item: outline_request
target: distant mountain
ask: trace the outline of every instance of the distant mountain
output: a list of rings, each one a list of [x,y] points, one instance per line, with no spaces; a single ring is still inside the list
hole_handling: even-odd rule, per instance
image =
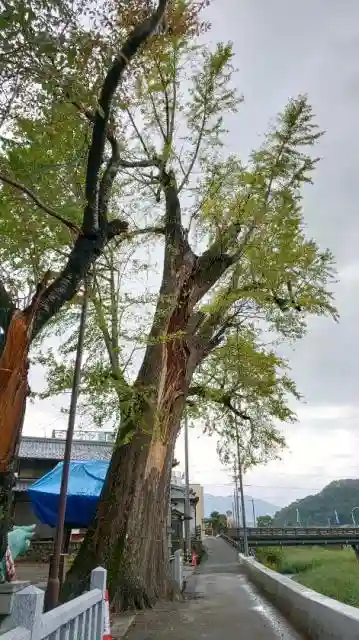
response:
[[[297,521],[297,516],[299,513],[299,520],[302,526],[325,526],[338,524],[336,516],[336,512],[340,525],[353,524],[352,515],[352,509],[359,506],[359,479],[342,479],[330,483],[319,493],[305,497],[292,503],[288,506],[278,511],[275,515],[274,524],[278,526],[296,525]],[[359,508],[354,511],[355,520],[359,523]]]
[[[228,511],[232,511],[233,497],[232,495],[226,496],[216,496],[204,493],[204,509],[205,517],[209,517],[212,511],[217,511],[222,514],[224,514]],[[279,508],[270,503],[259,499],[254,499],[254,505],[256,517],[265,515],[269,515],[273,516],[278,509]],[[253,523],[253,513],[252,498],[249,496],[245,496],[245,506],[246,516],[248,523]]]

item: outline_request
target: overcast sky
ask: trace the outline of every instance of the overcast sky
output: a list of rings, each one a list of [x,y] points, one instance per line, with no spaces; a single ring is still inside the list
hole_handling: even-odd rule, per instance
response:
[[[258,143],[271,118],[283,108],[289,97],[308,92],[320,125],[327,133],[320,145],[319,153],[323,158],[315,177],[315,185],[305,195],[305,215],[309,231],[323,247],[329,246],[337,258],[340,282],[336,286],[336,299],[341,317],[339,325],[329,320],[311,321],[309,334],[290,356],[294,377],[307,402],[299,409],[300,422],[286,431],[289,448],[282,461],[248,472],[246,493],[280,505],[320,489],[333,478],[359,476],[359,432],[358,365],[359,305],[358,300],[359,270],[359,179],[359,0],[302,0],[301,4],[282,0],[216,0],[209,11],[212,24],[211,38],[215,40],[232,40],[235,48],[239,90],[244,94],[245,103],[232,123],[230,141],[231,150],[245,154]],[[193,430],[190,436],[191,480],[203,483],[213,493],[230,494],[229,477],[217,460],[214,441]],[[25,432],[49,433],[49,425],[60,428],[64,422],[48,403],[45,411],[39,404],[28,409]],[[176,455],[183,461],[183,441],[180,437]]]

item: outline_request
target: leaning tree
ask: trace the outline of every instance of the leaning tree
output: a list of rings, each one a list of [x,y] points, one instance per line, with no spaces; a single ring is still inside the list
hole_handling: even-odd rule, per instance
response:
[[[172,457],[184,408],[216,418],[216,406],[229,415],[236,413],[246,427],[247,454],[255,460],[272,452],[271,444],[283,444],[278,432],[260,420],[266,415],[288,421],[293,416],[287,405],[287,393],[297,393],[287,374],[278,372],[283,363],[275,353],[275,341],[298,339],[304,334],[308,314],[335,314],[327,287],[332,275],[332,256],[305,235],[301,194],[302,186],[309,182],[316,162],[310,152],[321,134],[315,125],[306,97],[291,100],[269,131],[260,148],[244,160],[225,152],[227,114],[234,132],[241,100],[235,92],[232,46],[221,43],[211,48],[203,43],[203,33],[210,26],[200,17],[207,0],[172,0],[162,36],[151,40],[140,59],[135,59],[136,74],[126,79],[116,97],[107,134],[109,158],[115,158],[117,170],[108,209],[131,223],[129,231],[105,249],[94,270],[90,294],[91,309],[83,383],[86,401],[103,422],[114,417],[119,429],[109,471],[94,522],[67,577],[65,595],[76,593],[87,585],[90,569],[101,563],[108,568],[110,597],[115,608],[147,605],[169,591],[165,535]],[[56,145],[56,156],[49,159],[52,174],[60,187],[59,206],[63,195],[69,212],[76,197],[76,184],[69,180],[71,137],[79,139],[92,129],[93,107],[81,90],[79,62],[86,58],[84,46],[72,60],[67,100],[59,106],[45,105],[46,135],[64,143]],[[46,165],[38,124],[33,129],[25,118],[20,124],[27,143],[20,155],[13,141],[8,141],[8,155],[17,170],[25,173],[34,158]],[[57,347],[44,363],[52,365],[50,392],[65,389],[70,375]],[[74,322],[79,315],[75,300],[56,327],[66,354],[73,350]],[[121,22],[123,29],[145,10],[145,0],[134,0],[133,6],[121,2]],[[18,211],[16,238],[20,238],[21,208],[7,192],[7,208]],[[109,56],[116,41],[111,25],[105,29],[107,47],[100,48]],[[67,243],[47,237],[45,250],[63,251]],[[77,109],[82,116],[81,129],[68,117],[69,109]],[[91,80],[97,84],[98,64],[91,65]],[[24,158],[24,165],[17,167],[18,156]],[[231,432],[223,432],[224,446]],[[44,192],[50,187],[42,176]],[[81,154],[73,160],[81,167]]]
[[[68,218],[56,209],[51,201],[44,203],[39,196],[35,185],[19,181],[13,171],[7,155],[7,147],[17,143],[19,149],[26,141],[17,139],[23,117],[41,118],[41,112],[52,106],[60,96],[67,99],[71,88],[71,62],[76,54],[76,38],[91,51],[96,47],[95,31],[91,39],[82,24],[86,13],[82,4],[34,2],[26,6],[20,2],[4,2],[0,16],[2,30],[0,42],[2,93],[0,102],[1,120],[3,127],[0,181],[21,196],[23,237],[28,231],[29,239],[36,224],[30,202],[36,205],[43,215],[50,218],[38,228],[40,246],[43,241],[40,234],[52,233],[53,228],[48,220],[61,224],[72,237],[71,247],[60,261],[56,255],[56,274],[50,269],[35,283],[36,289],[27,304],[20,306],[11,295],[13,280],[11,267],[12,258],[8,262],[11,221],[11,212],[6,211],[0,222],[2,241],[2,257],[0,287],[1,354],[0,359],[0,430],[1,436],[0,459],[0,492],[1,558],[6,550],[6,534],[9,523],[9,499],[13,482],[12,467],[28,390],[28,354],[30,345],[42,329],[78,291],[84,279],[111,239],[120,237],[128,230],[128,222],[122,218],[108,216],[108,204],[114,180],[119,167],[117,149],[113,148],[108,159],[105,152],[107,141],[112,135],[112,118],[114,97],[131,60],[162,23],[168,0],[159,0],[158,7],[147,18],[143,11],[121,47],[115,51],[111,61],[107,51],[107,61],[100,41],[98,47],[101,53],[92,56],[92,62],[105,64],[95,83],[82,86],[85,95],[98,89],[98,94],[91,96],[96,108],[85,113],[92,126],[90,139],[86,153],[86,166],[82,215],[78,211],[77,220]],[[82,59],[83,76],[89,81],[89,71]],[[96,15],[93,11],[89,17],[95,22]],[[47,148],[47,155],[51,159],[51,148]],[[81,82],[81,74],[77,74],[76,81]],[[73,155],[82,150],[73,149]],[[15,207],[14,218],[19,214]],[[20,268],[27,269],[23,263]]]
[[[173,2],[165,38],[146,50],[135,80],[124,88],[118,104],[118,113],[127,113],[127,127],[112,138],[113,149],[126,149],[127,162],[120,172],[118,186],[129,216],[146,224],[146,232],[154,235],[162,245],[162,253],[145,255],[138,249],[127,273],[132,283],[134,267],[160,258],[162,275],[157,290],[151,289],[153,312],[146,336],[139,339],[144,353],[133,379],[124,376],[123,344],[141,322],[141,313],[131,318],[119,337],[118,302],[111,307],[113,280],[123,273],[125,243],[121,243],[96,275],[94,302],[109,360],[88,363],[94,390],[109,389],[118,409],[119,423],[117,440],[97,514],[66,580],[65,595],[83,588],[92,567],[102,563],[108,568],[110,594],[114,607],[145,606],[169,592],[165,535],[172,455],[183,412],[190,396],[226,403],[235,395],[236,404],[230,403],[244,421],[249,417],[244,399],[251,380],[244,363],[248,353],[247,329],[272,341],[279,337],[294,339],[304,334],[307,314],[335,314],[327,288],[332,274],[332,256],[305,235],[300,188],[309,182],[316,162],[310,151],[321,134],[313,122],[311,108],[304,96],[291,100],[271,128],[260,148],[245,161],[225,153],[225,113],[235,114],[241,102],[233,86],[232,48],[228,43],[209,48],[196,39],[197,16],[182,19],[184,7],[193,8],[197,3]],[[236,393],[228,376],[222,389],[213,373],[236,360],[243,373]],[[135,293],[125,290],[120,301],[125,308]],[[146,197],[137,198],[138,185],[146,187]],[[137,294],[137,308],[145,305],[145,298]],[[233,337],[244,336],[240,349]],[[281,411],[273,399],[272,411]],[[258,389],[269,385],[267,378]]]

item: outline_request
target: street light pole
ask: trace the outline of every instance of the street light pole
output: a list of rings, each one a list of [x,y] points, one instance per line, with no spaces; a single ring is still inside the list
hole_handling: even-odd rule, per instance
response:
[[[351,515],[354,527],[357,527],[358,526],[355,519],[354,515],[354,511],[357,510],[359,510],[359,506],[354,507],[351,511]]]
[[[77,347],[69,413],[68,428],[66,438],[62,474],[55,535],[54,548],[54,552],[50,562],[49,576],[45,596],[45,612],[57,607],[60,587],[59,573],[64,534],[67,495],[72,445],[75,423],[77,404],[80,382],[85,330],[88,307],[88,282],[86,277],[85,280]]]
[[[185,410],[184,419],[184,432],[185,454],[185,551],[188,561],[190,557],[191,545],[190,522],[190,498],[189,475],[189,453],[188,430],[188,420],[187,413]]]
[[[241,499],[242,513],[243,536],[244,548],[244,555],[247,556],[249,555],[248,540],[246,522],[245,504],[244,500],[243,481],[242,470],[241,457],[240,446],[239,433],[237,417],[236,415],[235,417],[236,442],[237,448],[237,456],[238,476],[239,486]]]

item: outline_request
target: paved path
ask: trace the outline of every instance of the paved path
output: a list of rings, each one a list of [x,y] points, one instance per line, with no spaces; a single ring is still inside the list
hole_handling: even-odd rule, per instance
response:
[[[162,604],[153,611],[143,613],[137,616],[135,624],[126,636],[127,640],[217,640],[301,640],[302,636],[298,635],[278,612],[267,602],[238,570],[236,551],[221,539],[205,538],[208,554],[208,559],[189,580],[185,602]]]

